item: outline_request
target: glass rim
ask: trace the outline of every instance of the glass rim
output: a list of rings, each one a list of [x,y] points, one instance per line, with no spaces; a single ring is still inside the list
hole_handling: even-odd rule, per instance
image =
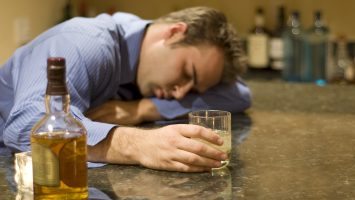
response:
[[[192,111],[188,113],[188,116],[192,118],[198,117],[201,118],[212,118],[225,117],[229,117],[231,116],[231,112],[223,110],[210,110],[204,109],[206,110],[200,110]],[[205,116],[201,114],[205,113]],[[213,115],[208,115],[211,114]],[[216,114],[218,115],[215,115]]]

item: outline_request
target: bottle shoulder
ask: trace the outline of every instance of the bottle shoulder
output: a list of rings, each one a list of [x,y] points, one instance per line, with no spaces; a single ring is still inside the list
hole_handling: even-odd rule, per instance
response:
[[[313,26],[309,28],[306,32],[308,34],[326,35],[329,34],[329,28],[325,26],[321,26],[317,27],[318,26]]]
[[[67,113],[63,111],[63,112],[48,113],[43,116],[42,119],[38,121],[32,129],[31,132],[33,134],[46,132],[50,132],[49,133],[54,131],[58,132],[63,131],[70,133],[81,133],[86,134],[86,130],[82,123],[78,120],[73,117],[70,113]]]
[[[327,42],[329,34],[329,30],[325,27],[311,27],[305,32],[305,36],[307,40],[307,41],[314,42]]]
[[[295,37],[299,38],[300,37],[304,37],[305,33],[304,29],[301,27],[287,27],[282,33],[282,37]]]
[[[266,28],[262,26],[256,26],[252,28],[249,32],[251,34],[261,34],[270,35],[271,32]]]

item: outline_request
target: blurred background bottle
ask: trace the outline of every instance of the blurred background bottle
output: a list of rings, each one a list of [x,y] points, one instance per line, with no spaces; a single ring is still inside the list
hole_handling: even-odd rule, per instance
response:
[[[72,18],[73,16],[73,8],[71,0],[67,0],[65,5],[63,9],[63,12],[61,20],[58,22],[60,23],[68,20]]]
[[[314,16],[314,21],[312,27],[306,31],[305,37],[304,62],[304,69],[301,75],[301,80],[304,82],[311,82],[315,81],[319,85],[324,85],[326,82],[326,65],[329,40],[328,38],[329,34],[329,30],[324,23],[322,19],[322,11],[315,11]]]
[[[260,7],[256,9],[256,10],[254,26],[250,32],[250,33],[247,38],[247,48],[248,64],[249,68],[254,69],[263,69],[268,68],[269,62],[268,46],[269,40],[269,34],[265,27],[265,20],[264,13],[263,9]]]
[[[77,14],[79,14],[77,15],[83,17],[87,17],[89,16],[88,13],[88,6],[86,0],[83,0],[79,2]]]
[[[284,50],[284,68],[282,74],[284,80],[289,81],[294,81],[296,82],[301,81],[301,75],[304,67],[303,64],[303,51],[304,47],[303,36],[303,31],[301,27],[300,19],[300,15],[298,11],[293,11],[288,20],[287,27],[283,34]]]
[[[273,32],[271,33],[270,44],[269,54],[270,58],[270,68],[274,70],[281,71],[284,67],[284,61],[283,63],[284,55],[284,46],[282,38],[282,35],[286,27],[285,26],[285,11],[284,6],[279,6],[278,8],[276,20],[276,26]]]
[[[336,51],[334,67],[331,74],[330,81],[334,83],[354,83],[355,81],[355,68],[353,60],[350,58],[347,47],[347,39],[344,35],[340,35],[337,39],[336,47]]]

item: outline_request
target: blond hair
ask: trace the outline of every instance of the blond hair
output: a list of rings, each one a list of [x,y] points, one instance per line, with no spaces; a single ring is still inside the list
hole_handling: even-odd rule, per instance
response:
[[[228,23],[225,15],[220,11],[212,8],[204,7],[194,7],[172,12],[155,20],[154,23],[173,23],[182,22],[186,23],[188,28],[185,33],[185,37],[180,41],[175,44],[180,45],[194,45],[207,44],[216,46],[222,50],[224,54],[224,67],[221,82],[228,83],[234,82],[237,78],[237,76],[245,72],[246,68],[246,61],[244,52],[241,46],[240,40],[231,24]]]

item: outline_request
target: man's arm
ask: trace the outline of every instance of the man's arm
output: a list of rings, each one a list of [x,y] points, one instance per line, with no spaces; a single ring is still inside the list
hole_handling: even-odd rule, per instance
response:
[[[136,128],[122,127],[112,129],[107,138],[96,145],[88,147],[88,160],[94,162],[101,162],[127,164],[139,164],[148,168],[172,171],[193,172],[208,171],[214,167],[220,167],[221,161],[226,159],[226,154],[192,138],[198,138],[206,140],[217,145],[221,145],[223,141],[220,137],[211,130],[195,125],[180,124],[178,125],[172,125],[156,129],[146,130]]]
[[[92,120],[97,121],[114,124],[127,125],[135,125],[143,122],[150,121],[154,121],[163,119],[160,114],[157,110],[156,107],[150,99],[144,98],[143,99],[131,101],[112,100],[105,103],[86,112],[85,116]]]
[[[173,119],[185,115],[191,111],[201,109],[213,109],[226,110],[232,112],[242,112],[251,106],[250,89],[243,83],[239,81],[231,85],[219,85],[214,87],[202,94],[190,93],[180,101],[174,100],[166,100],[154,98],[147,99],[145,98],[133,101],[125,101],[115,100],[109,101],[95,108],[89,110],[85,115],[92,120],[109,123],[124,125],[135,125],[143,122],[160,120],[165,119]]]
[[[179,101],[175,100],[166,100],[162,99],[152,98],[152,102],[155,104],[156,108],[162,117],[168,119],[173,119],[177,117],[185,115],[189,112],[194,110],[205,109],[210,109],[225,110],[234,113],[238,112],[242,112],[247,109],[251,106],[251,94],[249,89],[243,82],[238,80],[235,84],[220,84],[208,90],[204,94],[192,93],[188,93],[183,99]]]

